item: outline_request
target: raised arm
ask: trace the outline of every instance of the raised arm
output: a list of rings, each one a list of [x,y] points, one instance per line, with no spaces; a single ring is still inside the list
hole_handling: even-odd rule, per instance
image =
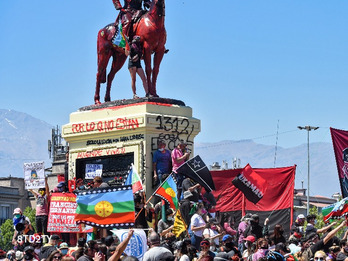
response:
[[[127,238],[120,243],[117,247],[115,251],[112,256],[107,260],[109,261],[118,261],[120,257],[126,248],[134,232],[133,228],[132,230],[131,228],[128,233]]]

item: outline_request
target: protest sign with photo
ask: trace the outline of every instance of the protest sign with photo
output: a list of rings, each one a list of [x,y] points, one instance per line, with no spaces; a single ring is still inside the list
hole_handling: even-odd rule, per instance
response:
[[[24,163],[24,174],[25,188],[26,190],[33,189],[44,188],[45,186],[45,178],[44,167],[44,163],[43,161],[41,162]]]

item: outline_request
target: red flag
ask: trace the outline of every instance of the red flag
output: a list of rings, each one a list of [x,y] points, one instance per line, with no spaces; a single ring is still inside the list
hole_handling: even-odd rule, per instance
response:
[[[266,185],[266,180],[255,172],[248,163],[242,171],[232,182],[245,196],[248,200],[256,204],[259,200],[261,200],[265,192],[267,186]]]
[[[336,160],[337,167],[339,178],[342,194],[343,198],[348,197],[348,131],[341,130],[332,128],[330,128],[331,135],[333,143],[334,152]]]

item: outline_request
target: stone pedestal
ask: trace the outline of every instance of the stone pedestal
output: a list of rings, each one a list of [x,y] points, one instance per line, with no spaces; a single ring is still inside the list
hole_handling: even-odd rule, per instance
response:
[[[193,152],[194,137],[200,132],[200,120],[192,117],[192,109],[180,101],[160,98],[144,98],[142,99],[117,101],[105,103],[101,105],[84,107],[70,115],[70,122],[62,127],[62,135],[69,144],[69,179],[78,178],[85,178],[86,164],[97,164],[102,165],[102,177],[104,181],[119,184],[125,181],[131,162],[135,165],[146,189],[147,196],[152,194],[152,178],[153,174],[152,165],[152,154],[157,148],[157,140],[164,140],[171,151],[181,140],[186,141],[189,149]]]

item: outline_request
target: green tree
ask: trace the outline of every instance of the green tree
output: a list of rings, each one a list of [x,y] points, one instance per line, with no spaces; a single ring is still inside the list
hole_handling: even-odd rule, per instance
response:
[[[28,206],[23,212],[23,215],[29,218],[30,222],[32,225],[35,231],[36,231],[36,221],[35,223],[36,215],[36,210]]]
[[[0,248],[7,251],[13,248],[12,241],[14,230],[13,223],[11,219],[7,219],[0,227]]]

